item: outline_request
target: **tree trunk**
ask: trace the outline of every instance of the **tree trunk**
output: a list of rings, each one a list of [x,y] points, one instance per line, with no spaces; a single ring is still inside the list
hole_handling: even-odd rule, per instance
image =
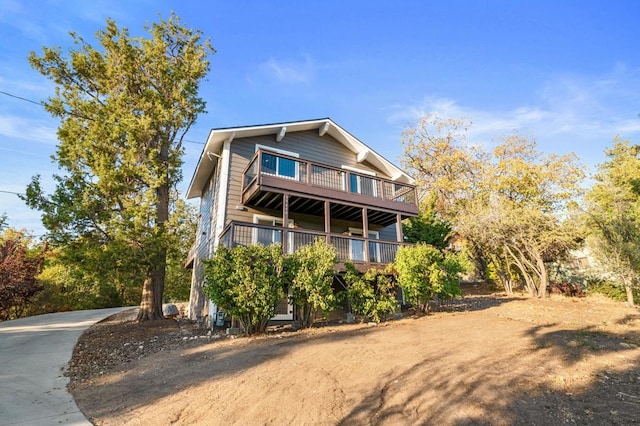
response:
[[[158,294],[157,289],[157,278],[154,270],[152,274],[145,279],[143,286],[141,304],[137,319],[139,321],[157,320],[164,319],[162,308],[162,293]]]
[[[156,219],[154,237],[154,248],[155,252],[153,257],[154,261],[151,268],[150,273],[144,283],[140,311],[138,315],[138,321],[155,320],[164,318],[162,306],[166,273],[167,251],[166,233],[165,226],[169,218],[169,205],[170,199],[169,195],[168,158],[168,153],[169,147],[168,143],[163,143],[160,150],[159,156],[159,160],[163,166],[164,181],[156,190],[157,199],[156,204]]]
[[[634,303],[632,284],[631,286],[630,280],[625,280],[624,284],[625,286],[625,290],[627,298],[627,304],[632,307],[635,306],[635,301]]]
[[[546,268],[543,261],[542,256],[536,253],[537,274],[539,274],[540,284],[538,290],[538,297],[542,298],[546,298],[547,294],[548,276]]]

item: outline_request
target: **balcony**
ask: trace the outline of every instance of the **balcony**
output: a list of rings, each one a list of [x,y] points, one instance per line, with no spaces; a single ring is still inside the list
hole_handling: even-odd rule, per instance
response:
[[[355,264],[374,264],[385,265],[394,262],[397,251],[402,243],[336,234],[329,234],[315,231],[254,224],[232,221],[224,230],[220,240],[222,246],[230,248],[238,246],[281,244],[285,253],[292,253],[302,246],[310,244],[319,239],[324,239],[336,249],[337,258],[340,263],[351,260]]]
[[[290,207],[294,212],[311,213],[318,210],[318,203],[325,200],[350,206],[361,206],[404,215],[414,216],[418,214],[415,186],[317,163],[269,151],[258,150],[252,158],[243,173],[243,183],[242,202],[246,205],[265,208],[281,208],[281,194],[286,193],[292,196],[294,201]]]

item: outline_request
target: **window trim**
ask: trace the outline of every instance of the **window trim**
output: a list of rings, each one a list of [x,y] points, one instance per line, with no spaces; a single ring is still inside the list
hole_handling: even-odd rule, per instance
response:
[[[377,177],[377,173],[369,170],[363,169],[358,168],[346,165],[342,165],[341,168],[349,171],[374,177]]]
[[[259,150],[271,151],[277,153],[297,158],[301,158],[300,157],[299,153],[294,152],[280,149],[265,145],[259,144],[255,144],[255,153]]]

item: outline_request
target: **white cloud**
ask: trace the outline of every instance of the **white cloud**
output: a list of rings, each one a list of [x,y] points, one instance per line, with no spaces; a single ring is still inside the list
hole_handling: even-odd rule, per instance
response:
[[[309,83],[314,79],[316,68],[311,58],[306,54],[302,61],[288,60],[280,60],[272,58],[258,65],[258,69],[260,74],[272,80],[282,83],[292,83],[296,84],[300,83],[305,84]]]
[[[51,126],[47,123],[22,117],[6,115],[0,115],[0,135],[9,138],[17,139],[54,145],[57,141],[56,135],[57,131],[56,128]]]
[[[601,155],[604,148],[610,145],[613,137],[617,135],[640,142],[640,110],[636,97],[640,90],[640,72],[618,65],[612,72],[602,76],[561,75],[550,79],[535,93],[522,95],[534,100],[510,109],[487,109],[464,104],[454,99],[426,96],[420,101],[404,105],[393,105],[387,116],[388,123],[406,127],[430,112],[445,118],[468,118],[474,123],[466,136],[471,143],[489,144],[493,140],[516,130],[524,134],[535,137],[543,151],[561,153],[575,151],[588,163],[594,164],[602,160]]]

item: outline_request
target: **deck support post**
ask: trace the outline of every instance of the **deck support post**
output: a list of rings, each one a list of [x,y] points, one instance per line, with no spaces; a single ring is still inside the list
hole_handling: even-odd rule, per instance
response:
[[[324,206],[324,228],[326,236],[326,240],[327,244],[331,245],[331,239],[329,233],[330,235],[331,229],[330,208],[330,201],[326,200],[325,199]]]
[[[369,250],[369,241],[368,214],[368,210],[365,206],[362,210],[362,226],[364,242],[363,245],[364,261],[368,263],[370,261]]]
[[[288,236],[289,228],[288,230],[289,224],[288,225],[289,217],[289,193],[284,193],[283,196],[282,219],[283,227],[282,233],[282,237],[281,246],[282,244],[283,253],[288,254]]]

